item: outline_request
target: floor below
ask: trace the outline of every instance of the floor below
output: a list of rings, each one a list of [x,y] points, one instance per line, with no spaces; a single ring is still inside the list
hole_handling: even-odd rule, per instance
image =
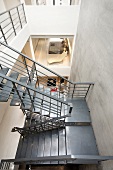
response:
[[[35,52],[35,60],[40,63],[44,65],[45,66],[69,66],[70,64],[70,56],[68,53],[67,57],[64,58],[62,62],[49,64],[47,61],[48,49],[49,48],[48,45],[48,39],[39,39]]]

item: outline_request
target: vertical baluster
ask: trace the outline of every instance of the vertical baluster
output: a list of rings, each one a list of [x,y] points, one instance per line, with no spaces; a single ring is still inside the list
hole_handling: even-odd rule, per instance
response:
[[[12,25],[13,30],[14,30],[15,35],[16,37],[16,32],[13,21],[11,14],[11,11],[9,11],[9,14]]]
[[[29,79],[30,83],[31,82],[31,78],[29,72],[27,65],[26,59],[23,55],[22,57],[24,61],[24,64],[26,68]]]
[[[72,95],[72,99],[75,91],[75,85],[77,84],[74,84]]]
[[[0,29],[4,39],[5,43],[8,44],[4,33],[2,28],[0,24]]]
[[[91,84],[90,83],[86,93],[85,98],[86,98],[90,88]]]
[[[23,11],[25,19],[26,24],[27,22],[25,13],[24,4],[22,4]]]
[[[18,7],[16,8],[17,10],[18,16],[21,28],[22,28],[22,24],[20,16]]]

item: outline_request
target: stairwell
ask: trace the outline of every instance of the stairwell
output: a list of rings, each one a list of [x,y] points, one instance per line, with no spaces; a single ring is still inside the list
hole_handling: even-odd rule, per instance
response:
[[[12,132],[20,133],[20,139],[15,159],[2,160],[1,165],[1,169],[7,169],[14,168],[14,164],[20,166],[25,164],[26,169],[29,164],[33,168],[47,168],[48,165],[53,167],[56,163],[57,168],[69,169],[71,166],[71,164],[78,168],[78,165],[87,164],[93,164],[98,165],[99,162],[105,160],[113,159],[113,157],[105,156],[99,156],[98,150],[91,122],[90,111],[87,105],[86,100],[87,95],[89,95],[94,84],[90,82],[80,83],[74,83],[52,71],[40,64],[34,61],[28,57],[9,46],[1,42],[1,46],[6,50],[1,50],[0,63],[0,102],[7,102],[10,98],[10,106],[20,106],[20,108],[26,116],[24,127],[12,127]],[[21,56],[18,60],[15,56],[10,54],[6,49]]]

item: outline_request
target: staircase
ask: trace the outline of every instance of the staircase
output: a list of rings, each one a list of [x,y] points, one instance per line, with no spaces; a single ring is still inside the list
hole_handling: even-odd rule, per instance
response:
[[[1,169],[9,169],[14,168],[14,165],[18,165],[23,164],[35,166],[36,165],[48,165],[81,164],[97,164],[102,161],[113,159],[113,157],[105,156],[99,156],[98,150],[93,130],[91,123],[90,112],[86,102],[86,96],[91,94],[91,89],[94,84],[89,82],[85,83],[76,83],[72,82],[49,69],[38,63],[21,53],[5,44],[0,42],[1,46],[0,57],[0,102],[5,102],[10,101],[10,106],[19,106],[22,111],[26,116],[24,127],[12,127],[12,132],[16,132],[20,133],[20,139],[15,159],[2,160],[1,165]]]

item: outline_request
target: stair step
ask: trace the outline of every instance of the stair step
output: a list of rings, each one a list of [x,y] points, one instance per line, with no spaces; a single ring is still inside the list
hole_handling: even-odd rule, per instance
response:
[[[15,159],[16,158],[20,158],[21,156],[22,147],[23,143],[23,137],[21,135],[20,138],[17,150],[16,155]]]
[[[50,106],[50,98],[46,96],[43,96],[44,101],[43,101],[42,106],[43,106],[43,108],[45,108],[46,110],[42,110],[42,115],[44,115],[44,116],[49,116],[50,113],[49,110],[51,106]],[[50,95],[50,89],[49,88],[47,88],[44,90],[44,93],[46,93],[47,94]],[[47,111],[46,111],[47,110]]]
[[[39,136],[40,135],[36,134],[34,135],[33,136],[33,141],[32,146],[31,157],[36,158],[38,154],[38,148],[39,140]]]
[[[26,137],[23,137],[23,140],[20,154],[20,156],[19,154],[20,158],[25,158],[26,156],[26,152],[28,140]],[[17,154],[17,156],[18,156],[18,155]]]
[[[45,138],[44,151],[44,156],[50,156],[51,152],[51,143],[52,135],[52,131],[46,131],[45,134]],[[46,162],[43,163],[45,164],[50,164],[50,161],[46,161]]]
[[[13,83],[11,81],[7,81],[4,85],[4,86],[1,92],[0,93],[0,102],[7,102],[9,98],[10,94],[12,91],[13,87]],[[11,73],[9,77],[14,78],[12,79],[17,79],[19,75],[19,73],[13,73],[15,72]]]
[[[16,89],[13,96],[13,97],[11,101],[10,106],[19,106],[20,104],[20,100],[18,95],[17,94]],[[20,96],[22,97],[24,90],[22,87],[23,86],[18,85],[17,88],[18,91]],[[20,80],[20,82],[24,83],[26,86],[28,79],[28,77],[21,77]]]
[[[51,149],[51,156],[58,156],[58,130],[52,130],[52,136]],[[51,164],[58,164],[58,161],[51,161]]]
[[[10,68],[2,68],[1,70],[0,68],[0,73],[6,75],[8,73],[9,69]],[[4,80],[2,79],[4,78],[0,77],[0,83]]]
[[[43,132],[41,133],[39,133],[39,137],[38,150],[38,155],[36,156],[40,157],[43,157],[44,151],[44,147],[45,137],[45,133]]]
[[[59,132],[57,128],[57,130],[50,130],[45,132],[41,132],[36,134],[30,134],[23,138],[21,136],[17,151],[16,155],[16,159],[21,158],[33,158],[40,157],[53,156],[66,155],[65,142],[66,144],[65,137],[65,131],[62,127],[61,129],[60,127]],[[49,161],[43,162],[43,161],[40,163],[45,164],[58,164],[58,161]],[[65,163],[63,162],[65,161],[60,161],[61,164]]]
[[[31,134],[29,134],[27,143],[26,154],[26,158],[30,158],[32,153],[32,148],[33,144],[32,146],[33,142],[33,138]]]
[[[66,142],[65,129],[59,129],[59,155],[66,155]],[[66,162],[64,161],[59,161],[60,164],[64,164]]]
[[[34,106],[35,104],[34,109],[34,111],[32,112],[36,113],[40,113],[41,111],[40,107],[41,107],[43,96],[42,94],[38,93],[36,93],[34,99]],[[37,90],[43,91],[43,87],[40,86],[36,88],[39,89]],[[37,107],[35,107],[35,106],[36,106]]]
[[[26,89],[23,101],[24,106],[21,106],[22,109],[26,110],[30,110],[32,106],[31,100],[27,90]],[[31,87],[35,88],[36,82],[34,81],[30,82],[27,84]],[[33,100],[34,92],[33,90],[29,90],[29,92],[31,96],[31,97]]]
[[[70,100],[66,100],[71,103],[72,103],[73,107],[71,114],[71,117],[67,117],[65,121],[67,122],[74,123],[78,123],[80,122],[81,124],[85,122],[87,123],[91,123],[91,120],[88,107],[85,100],[83,99],[72,99]]]
[[[66,126],[66,132],[67,148],[67,155],[94,155],[98,155],[98,152],[95,139],[92,127],[90,126]]]

